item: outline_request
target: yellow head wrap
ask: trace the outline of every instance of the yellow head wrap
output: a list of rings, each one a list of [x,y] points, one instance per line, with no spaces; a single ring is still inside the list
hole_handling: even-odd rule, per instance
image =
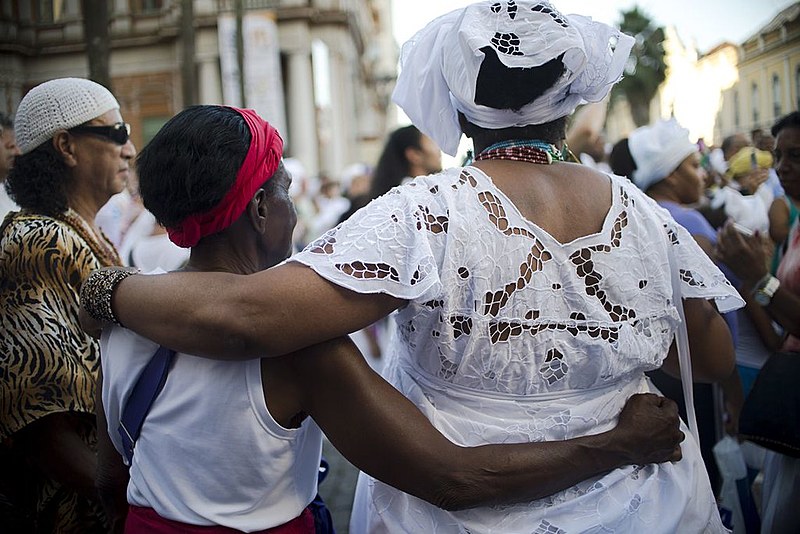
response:
[[[730,159],[728,168],[726,175],[730,178],[735,179],[749,173],[754,167],[753,163],[755,162],[755,167],[762,169],[767,169],[773,166],[773,157],[770,152],[757,149],[753,147],[744,147]]]

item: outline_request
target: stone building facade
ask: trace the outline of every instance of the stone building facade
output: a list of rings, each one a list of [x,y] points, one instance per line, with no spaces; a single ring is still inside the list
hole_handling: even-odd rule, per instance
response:
[[[760,128],[768,129],[778,117],[800,108],[800,1],[776,14],[772,20],[741,44],[726,42],[701,55],[692,44],[684,42],[674,28],[667,28],[664,46],[667,77],[650,103],[650,120],[674,117],[689,130],[693,139],[703,138],[707,145],[719,145],[726,136],[736,133],[747,133]],[[635,127],[625,102],[618,100],[610,111],[606,125],[607,137],[613,141],[627,136]]]
[[[717,123],[717,133],[720,138],[738,132],[747,133],[760,128],[770,128],[776,119],[787,113],[800,109],[800,1],[777,14],[771,21],[743,43],[740,47],[740,56],[738,66],[738,82],[725,92]]]
[[[121,102],[123,116],[132,126],[134,142],[140,147],[149,140],[163,123],[187,104],[240,104],[222,90],[230,82],[220,45],[221,19],[237,15],[246,22],[258,15],[274,21],[276,36],[274,45],[245,41],[244,54],[258,67],[264,58],[275,57],[276,70],[261,74],[259,81],[268,83],[267,91],[281,103],[275,118],[266,117],[283,126],[288,155],[300,160],[310,175],[324,172],[334,176],[352,162],[373,160],[391,124],[387,124],[388,97],[396,74],[397,49],[391,33],[391,0],[109,0],[109,66],[112,90]],[[94,5],[98,0],[0,0],[0,111],[12,112],[28,88],[53,77],[88,76],[89,71],[82,5]],[[190,9],[192,14],[188,32],[181,18],[183,9]],[[246,99],[244,105],[264,111]],[[193,102],[186,102],[185,94],[191,94]]]

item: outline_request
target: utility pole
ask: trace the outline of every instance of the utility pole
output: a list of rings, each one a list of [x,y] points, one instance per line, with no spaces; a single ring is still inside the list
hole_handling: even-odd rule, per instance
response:
[[[244,63],[244,46],[243,23],[244,9],[243,4],[243,0],[235,0],[236,34],[237,66],[239,72],[240,96],[240,100],[242,108],[246,108],[245,74]]]
[[[81,7],[83,15],[83,26],[88,62],[89,78],[111,90],[110,63],[110,56],[111,44],[109,34],[109,12],[107,0],[81,0]]]
[[[181,69],[183,106],[187,107],[197,103],[197,80],[195,56],[195,34],[193,20],[193,0],[181,0],[181,17],[180,30],[182,49],[182,62]]]

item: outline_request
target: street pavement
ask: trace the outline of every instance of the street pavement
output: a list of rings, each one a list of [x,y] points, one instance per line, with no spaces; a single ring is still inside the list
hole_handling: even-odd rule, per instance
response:
[[[331,512],[337,534],[347,534],[349,529],[349,521],[353,498],[358,475],[358,470],[351,464],[325,439],[323,443],[323,457],[329,462],[329,472],[327,477],[320,486],[319,492]]]

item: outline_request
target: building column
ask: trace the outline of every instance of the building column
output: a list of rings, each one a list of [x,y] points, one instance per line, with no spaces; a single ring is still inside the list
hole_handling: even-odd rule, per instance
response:
[[[351,85],[348,90],[346,84],[352,84],[352,79],[348,75],[348,64],[338,53],[333,53],[331,57],[331,92],[332,96],[331,115],[331,131],[339,141],[331,144],[332,153],[329,157],[329,167],[331,172],[338,175],[349,165],[356,162],[354,158],[354,149],[357,145],[354,135],[353,118],[358,115],[351,105],[354,90]]]
[[[221,92],[221,74],[219,68],[219,62],[215,58],[211,58],[200,61],[199,70],[199,86],[198,103],[203,104],[222,104],[223,100]]]
[[[293,51],[288,54],[287,69],[288,73],[287,88],[289,153],[302,162],[309,176],[317,175],[319,171],[319,163],[318,144],[316,124],[316,109],[313,91],[313,77],[310,50],[303,51]]]
[[[782,115],[785,115],[795,109],[792,96],[792,85],[794,80],[792,75],[789,54],[787,53],[783,59],[784,69],[785,90],[782,93],[782,101],[781,105]],[[780,117],[776,117],[777,120]]]

